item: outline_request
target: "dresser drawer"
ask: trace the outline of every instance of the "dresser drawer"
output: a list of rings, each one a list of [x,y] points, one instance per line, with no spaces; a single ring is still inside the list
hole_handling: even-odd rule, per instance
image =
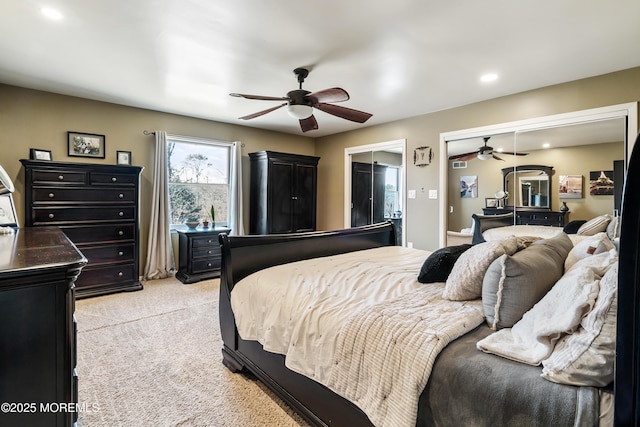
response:
[[[205,260],[193,260],[192,265],[192,273],[195,274],[206,272],[215,269],[221,269],[221,257],[213,257]]]
[[[124,188],[116,189],[107,188],[97,191],[91,188],[57,188],[35,187],[33,190],[33,203],[37,205],[45,203],[48,204],[76,202],[91,203],[106,203],[110,204],[125,203],[136,203],[136,194],[135,189]]]
[[[80,245],[84,243],[91,243],[115,241],[120,241],[133,240],[137,237],[135,223],[126,223],[122,224],[95,225],[79,226],[60,226],[69,239],[76,245]]]
[[[56,222],[64,222],[69,221],[80,222],[128,220],[135,220],[136,210],[134,206],[126,207],[71,207],[50,206],[46,207],[37,207],[33,209],[34,221],[34,225],[48,224]]]
[[[135,247],[134,243],[124,243],[120,244],[113,244],[98,246],[83,246],[80,250],[87,259],[89,265],[118,262],[130,262],[134,261]]]
[[[65,184],[86,184],[86,172],[70,171],[40,170],[32,170],[32,184],[52,184],[56,185]]]
[[[92,267],[86,267],[84,268],[76,281],[76,287],[80,289],[83,288],[95,286],[103,286],[107,284],[114,284],[134,281],[137,280],[134,273],[135,269],[133,264],[123,264],[121,265],[94,268]]]
[[[92,184],[127,185],[133,185],[137,184],[138,180],[138,176],[129,174],[122,174],[112,173],[114,174],[95,172],[91,172],[90,177],[90,183]]]

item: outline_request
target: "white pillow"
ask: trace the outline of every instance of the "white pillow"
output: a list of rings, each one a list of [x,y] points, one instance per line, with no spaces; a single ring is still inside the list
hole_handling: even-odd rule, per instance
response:
[[[511,255],[517,251],[518,246],[517,238],[513,236],[503,240],[480,243],[473,246],[464,252],[456,261],[446,281],[446,285],[443,294],[443,298],[456,301],[478,299],[482,294],[482,287],[484,276],[490,264],[496,259],[504,254]]]
[[[573,385],[602,387],[607,385],[613,381],[616,340],[617,296],[618,262],[609,269],[600,282],[600,288],[594,307],[582,320],[578,329],[575,333],[566,335],[558,342],[549,358],[542,362],[543,367],[542,376],[553,382]]]
[[[584,316],[591,311],[598,294],[600,279],[617,259],[617,251],[612,251],[588,257],[580,261],[560,279],[548,293],[511,328],[502,329],[488,336],[477,343],[478,349],[520,362],[536,366],[549,357],[554,348],[555,344],[562,335],[576,330]]]
[[[608,225],[611,221],[612,217],[608,214],[604,214],[594,218],[588,221],[581,226],[578,230],[576,234],[583,235],[593,235],[607,230]]]
[[[575,244],[569,253],[564,264],[565,271],[567,271],[579,261],[584,258],[604,252],[607,252],[616,247],[605,232],[601,232],[588,237]]]

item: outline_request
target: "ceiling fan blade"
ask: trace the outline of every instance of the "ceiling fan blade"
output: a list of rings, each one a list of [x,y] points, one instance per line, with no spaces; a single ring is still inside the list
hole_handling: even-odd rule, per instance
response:
[[[266,96],[254,95],[244,94],[234,93],[230,93],[230,96],[237,97],[238,97],[255,100],[281,101],[287,101],[290,99],[287,97],[276,97]]]
[[[341,88],[336,87],[307,94],[306,97],[311,100],[313,106],[318,103],[339,102],[346,101],[350,99],[349,94],[345,90]]]
[[[282,107],[287,105],[287,103],[284,103],[280,105],[275,107],[274,107],[255,113],[245,116],[239,118],[239,119],[246,120],[252,119],[263,115],[278,109]]]
[[[530,153],[513,152],[508,152],[502,151],[499,153],[504,154],[512,155],[523,156],[527,155]]]
[[[472,151],[474,152],[469,152],[461,154],[455,155],[449,157],[449,160],[455,160],[466,161],[472,159],[476,157],[478,153],[477,151]]]
[[[494,154],[492,154],[492,157],[497,160],[504,161],[505,161],[505,160],[499,157]]]
[[[299,120],[300,126],[302,131],[305,132],[312,130],[317,130],[318,128],[318,124],[314,116],[312,115],[307,118]]]
[[[360,123],[366,122],[372,115],[372,114],[344,107],[323,103],[319,103],[314,105],[314,107],[329,114],[348,120]]]

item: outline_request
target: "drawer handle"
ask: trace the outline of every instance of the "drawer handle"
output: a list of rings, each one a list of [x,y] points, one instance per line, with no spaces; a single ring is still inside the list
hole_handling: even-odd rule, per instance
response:
[[[52,213],[51,212],[48,216],[48,218],[53,219],[55,215]]]
[[[121,270],[119,273],[118,271],[118,276],[121,277],[123,276],[123,272]]]
[[[118,235],[122,236],[123,234],[124,236],[124,233],[121,229],[119,232],[118,230]]]
[[[112,177],[111,180],[112,182],[116,182],[117,180],[117,178],[116,177]]]
[[[212,243],[212,240],[210,239],[206,242],[211,243]]]
[[[54,193],[49,193],[48,196],[50,198],[54,198]]]
[[[124,216],[124,214],[121,210],[118,214],[120,217]]]
[[[123,256],[124,252],[123,254],[123,251],[119,251],[118,254],[118,256]]]
[[[211,254],[214,252],[211,250],[210,250],[206,253]]]
[[[60,181],[64,180],[64,176],[63,175],[59,175],[58,178]]]
[[[124,197],[124,194],[121,193],[117,196],[121,199],[125,198]]]
[[[207,266],[210,267],[213,265],[210,263],[208,263]]]

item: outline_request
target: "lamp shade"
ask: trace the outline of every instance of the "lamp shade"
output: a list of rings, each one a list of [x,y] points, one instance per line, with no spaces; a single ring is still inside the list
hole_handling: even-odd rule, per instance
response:
[[[14,192],[14,186],[11,179],[2,166],[0,166],[0,195]]]
[[[309,117],[313,114],[313,110],[311,106],[307,105],[297,105],[287,105],[287,111],[289,115],[297,119],[305,119]]]
[[[488,160],[492,158],[493,156],[492,152],[487,152],[483,153],[478,153],[477,158],[481,160]]]

